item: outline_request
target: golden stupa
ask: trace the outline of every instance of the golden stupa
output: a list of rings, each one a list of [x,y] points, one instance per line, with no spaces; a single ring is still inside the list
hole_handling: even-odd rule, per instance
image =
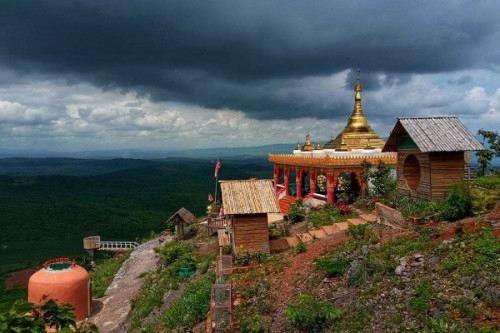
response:
[[[355,99],[354,110],[348,121],[347,125],[341,133],[335,138],[326,143],[323,147],[325,149],[334,149],[342,151],[357,149],[368,149],[381,148],[385,145],[385,140],[379,137],[377,133],[368,125],[367,120],[363,113],[362,109],[361,96],[362,86],[360,82],[359,69],[358,72],[357,82],[355,86]]]

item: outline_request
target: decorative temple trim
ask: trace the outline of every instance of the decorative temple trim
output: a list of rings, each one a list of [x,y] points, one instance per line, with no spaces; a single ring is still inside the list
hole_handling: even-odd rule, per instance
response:
[[[397,154],[393,153],[379,153],[381,154],[365,155],[335,156],[323,156],[319,157],[315,156],[284,154],[269,154],[268,159],[270,162],[282,164],[308,166],[359,166],[366,161],[374,164],[378,164],[380,160],[389,165],[397,165]]]

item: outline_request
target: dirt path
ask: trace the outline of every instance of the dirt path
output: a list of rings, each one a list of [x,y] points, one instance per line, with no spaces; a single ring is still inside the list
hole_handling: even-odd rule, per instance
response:
[[[143,283],[143,279],[137,278],[140,274],[150,272],[158,267],[159,261],[159,256],[155,253],[153,249],[161,245],[158,237],[137,247],[132,253],[129,259],[125,261],[120,269],[116,274],[111,284],[108,288],[103,298],[93,301],[98,304],[100,309],[96,314],[91,316],[89,320],[97,325],[101,333],[119,333],[126,332],[129,324],[129,313],[131,309],[131,302],[137,295]],[[160,237],[170,242],[171,238],[165,237]]]

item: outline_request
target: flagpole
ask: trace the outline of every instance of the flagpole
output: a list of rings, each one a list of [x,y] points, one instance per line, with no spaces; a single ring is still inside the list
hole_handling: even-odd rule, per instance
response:
[[[215,206],[217,202],[217,189],[218,185],[217,187],[218,181],[218,175],[217,173],[215,184],[215,191],[214,206]]]

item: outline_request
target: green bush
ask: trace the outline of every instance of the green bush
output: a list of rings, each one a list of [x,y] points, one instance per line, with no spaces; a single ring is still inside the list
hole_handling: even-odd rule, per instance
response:
[[[470,215],[471,211],[471,203],[469,191],[462,185],[454,183],[452,186],[447,196],[444,200],[440,202],[439,209],[440,216],[444,219],[450,221],[455,221]]]
[[[302,253],[306,251],[307,250],[307,246],[304,242],[300,241],[295,247],[296,254],[297,253]]]
[[[166,266],[170,265],[175,262],[180,258],[186,255],[191,253],[195,249],[191,243],[181,242],[167,242],[160,250],[156,250],[158,251],[162,257]]]
[[[370,189],[376,197],[382,197],[395,190],[396,188],[396,180],[393,175],[393,171],[394,167],[389,166],[383,162],[380,161],[375,170],[370,173],[370,179],[373,185],[371,189]]]
[[[16,301],[8,312],[0,313],[0,332],[45,333],[45,327],[48,326],[55,329],[59,332],[72,332],[71,327],[76,328],[74,308],[71,304],[65,304],[60,306],[52,299],[47,300],[44,298],[45,303],[42,305],[37,305],[21,300]]]
[[[303,201],[299,199],[294,203],[290,204],[289,208],[288,219],[293,223],[301,222],[305,219],[306,215],[303,205]]]
[[[344,256],[340,255],[332,258],[328,256],[323,258],[317,259],[315,262],[315,269],[325,272],[326,275],[330,277],[336,276],[343,275],[349,267],[349,265],[352,260],[349,256]]]
[[[210,306],[211,288],[215,278],[214,273],[211,273],[199,280],[187,286],[181,296],[169,307],[165,313],[164,320],[165,325],[170,329],[180,329],[184,331],[188,331],[198,323],[206,319],[206,316]]]
[[[315,301],[313,297],[309,295],[303,294],[298,297],[298,305],[288,305],[285,311],[285,315],[296,328],[304,330],[307,332],[322,332],[333,324],[341,315],[341,311],[336,308],[331,302],[321,302]]]
[[[414,311],[420,313],[429,311],[429,305],[430,299],[433,293],[433,289],[432,284],[428,281],[424,281],[415,288],[414,296],[409,301],[410,308]]]
[[[253,317],[248,317],[244,318],[241,322],[241,332],[244,333],[263,333],[266,331],[264,327],[265,327],[265,322],[264,318],[260,315],[256,315]]]
[[[473,243],[475,250],[480,254],[489,259],[496,260],[500,257],[500,238],[496,237],[492,234],[491,228],[484,227],[481,233],[481,237]]]
[[[447,259],[444,259],[441,263],[441,267],[444,271],[449,272],[456,270],[456,269],[464,264],[464,262],[462,259],[458,258],[451,258]]]
[[[473,184],[478,187],[489,189],[500,189],[500,177],[498,176],[484,176],[476,179]]]
[[[376,266],[374,258],[370,255],[367,255],[352,262],[349,268],[349,273],[347,283],[351,286],[359,286],[364,284],[367,280],[368,276],[372,275],[376,271]]]
[[[348,234],[352,236],[354,239],[361,240],[366,238],[368,234],[367,229],[368,225],[366,224],[361,224],[357,225],[349,225],[348,230]]]

